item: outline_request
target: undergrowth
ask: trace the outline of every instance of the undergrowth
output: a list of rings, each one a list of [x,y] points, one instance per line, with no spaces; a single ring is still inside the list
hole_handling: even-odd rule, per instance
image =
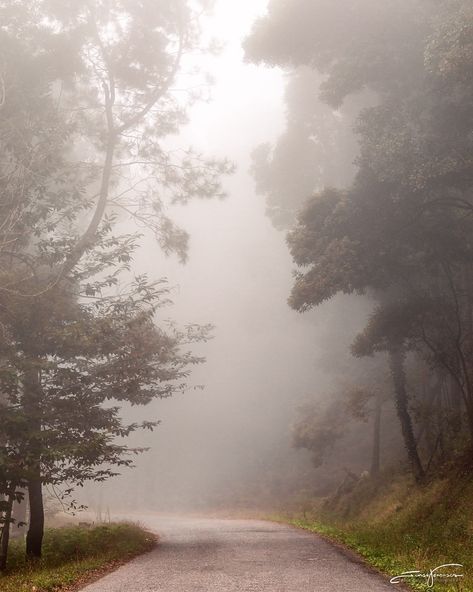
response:
[[[342,496],[313,501],[311,506],[275,518],[318,533],[343,544],[359,553],[371,565],[390,577],[412,570],[419,570],[424,573],[444,564],[456,563],[462,564],[463,568],[453,568],[444,572],[463,574],[463,578],[435,579],[434,589],[443,592],[473,592],[473,483],[470,470],[461,470],[457,467],[421,486],[417,485],[406,475],[384,475],[381,481],[362,480],[348,493]],[[429,590],[426,580],[404,580],[415,590]]]
[[[24,542],[14,541],[11,546],[8,570],[6,574],[0,577],[0,592],[50,592],[70,589],[74,584],[115,565],[153,548],[156,542],[154,536],[137,525],[125,523],[107,524],[92,527],[77,526],[46,530],[44,542],[42,559],[33,563],[24,561]]]

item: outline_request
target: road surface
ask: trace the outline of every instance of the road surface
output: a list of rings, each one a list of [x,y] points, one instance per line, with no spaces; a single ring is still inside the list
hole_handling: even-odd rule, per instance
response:
[[[139,522],[160,535],[160,543],[155,550],[134,560],[86,588],[86,592],[309,592],[393,592],[400,589],[366,567],[353,556],[330,544],[317,535],[287,526],[264,521],[246,520],[201,519],[180,517],[140,516]]]

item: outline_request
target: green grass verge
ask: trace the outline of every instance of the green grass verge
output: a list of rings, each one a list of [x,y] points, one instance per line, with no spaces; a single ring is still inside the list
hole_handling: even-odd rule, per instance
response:
[[[357,552],[369,564],[390,577],[409,570],[420,570],[424,572],[446,563],[460,563],[464,568],[458,572],[465,574],[461,580],[435,580],[434,590],[442,592],[473,592],[473,482],[470,476],[454,474],[438,479],[423,487],[418,487],[407,477],[394,478],[380,487],[368,482],[360,484],[344,499],[334,504],[316,504],[308,511],[282,516],[270,517],[320,534]],[[429,590],[426,582],[412,580],[408,583],[413,590]]]
[[[0,592],[48,592],[72,589],[77,583],[86,581],[91,576],[96,576],[110,568],[137,555],[152,549],[157,542],[154,536],[136,525],[125,523],[112,523],[89,528],[76,526],[54,529],[48,529],[45,534],[42,559],[32,564],[24,561],[24,543],[15,541],[11,546],[8,572],[0,578]]]

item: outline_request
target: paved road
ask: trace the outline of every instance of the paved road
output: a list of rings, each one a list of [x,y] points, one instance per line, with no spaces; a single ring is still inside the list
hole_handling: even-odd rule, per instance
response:
[[[316,535],[290,527],[262,521],[182,518],[151,516],[142,516],[139,521],[160,535],[160,544],[154,551],[136,559],[95,583],[85,588],[86,592],[307,592],[393,592],[400,589],[368,569],[353,557],[331,545]]]

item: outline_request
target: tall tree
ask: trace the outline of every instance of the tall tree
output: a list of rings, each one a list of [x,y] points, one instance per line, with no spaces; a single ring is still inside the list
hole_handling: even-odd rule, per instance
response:
[[[400,419],[414,470],[421,477],[406,402],[402,363],[404,343],[408,343],[428,362],[449,372],[462,394],[471,427],[471,309],[472,300],[471,203],[472,196],[471,125],[471,80],[473,11],[470,3],[461,0],[432,2],[385,2],[382,6],[370,0],[351,0],[339,6],[325,1],[288,3],[272,0],[267,16],[257,23],[247,46],[252,59],[278,65],[309,65],[325,75],[321,96],[334,107],[343,103],[348,96],[366,87],[377,95],[378,104],[362,111],[358,127],[360,150],[356,180],[346,191],[326,190],[318,193],[305,207],[287,241],[299,270],[289,303],[298,310],[306,310],[339,293],[374,291],[384,308],[397,300],[398,324],[390,324],[391,363]],[[294,29],[298,36],[288,34]]]
[[[131,292],[113,297],[121,272],[127,271],[139,235],[116,236],[112,231],[118,208],[153,231],[163,249],[186,258],[187,235],[166,216],[166,201],[186,203],[191,197],[207,198],[222,195],[220,176],[232,170],[228,162],[207,159],[192,151],[167,150],[169,139],[186,119],[185,106],[173,91],[186,55],[200,43],[197,6],[183,1],[140,2],[104,1],[58,2],[46,0],[38,2],[0,3],[3,35],[9,39],[22,35],[26,69],[34,67],[38,86],[28,86],[22,122],[27,121],[29,133],[13,146],[12,169],[17,175],[3,176],[12,182],[12,195],[21,186],[30,230],[15,245],[8,269],[20,279],[13,294],[5,289],[2,321],[6,329],[4,385],[12,407],[19,406],[26,423],[20,440],[27,443],[24,468],[30,497],[30,524],[27,539],[27,554],[34,557],[40,556],[44,519],[41,485],[69,480],[74,482],[109,475],[95,468],[103,462],[120,464],[126,448],[113,444],[110,437],[127,434],[137,427],[122,426],[118,418],[119,408],[105,411],[101,404],[110,399],[144,405],[155,397],[166,396],[180,388],[194,357],[179,351],[187,339],[185,334],[153,329],[152,322],[155,307],[166,299],[164,288],[139,278]],[[12,114],[19,119],[13,96],[16,72],[12,61],[5,76],[5,103],[11,111],[8,120],[5,109],[0,113],[8,127]],[[52,120],[48,123],[33,103],[39,96]],[[87,401],[92,415],[83,414],[89,423],[76,423]],[[34,159],[34,166],[22,167],[26,155]],[[203,331],[191,330],[192,338],[203,338]],[[8,445],[19,435],[9,434],[6,441]]]

